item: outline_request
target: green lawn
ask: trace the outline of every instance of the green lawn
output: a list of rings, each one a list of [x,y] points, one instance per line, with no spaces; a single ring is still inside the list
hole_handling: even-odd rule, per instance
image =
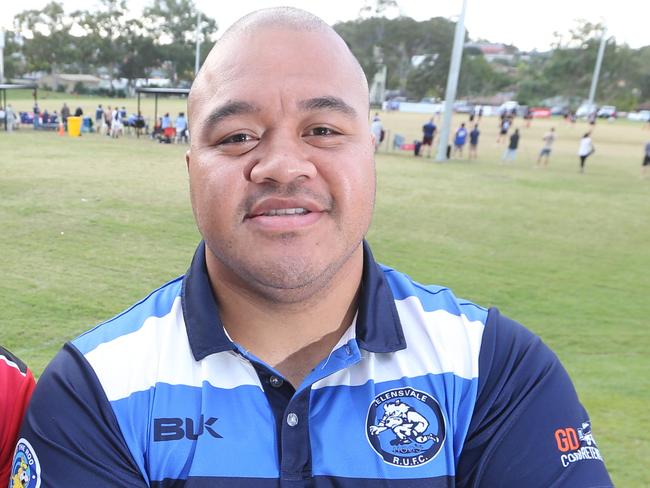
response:
[[[646,352],[650,347],[649,321],[650,259],[650,180],[639,177],[644,144],[650,140],[650,131],[626,121],[600,122],[594,132],[595,155],[588,160],[586,175],[578,174],[577,142],[587,127],[583,122],[571,127],[559,120],[534,122],[531,128],[522,127],[521,145],[514,165],[499,164],[504,145],[496,146],[496,118],[483,119],[478,163],[461,160],[439,163],[382,149],[378,155],[378,193],[376,214],[369,238],[378,259],[424,282],[448,285],[459,295],[487,306],[493,304],[537,333],[556,351],[573,377],[582,400],[591,414],[597,440],[617,487],[650,486],[647,460],[650,449],[650,363]],[[93,134],[76,139],[23,129],[12,134],[0,133],[0,221],[3,227],[0,236],[0,342],[20,356],[39,374],[63,343],[128,306],[159,285],[185,271],[198,239],[188,201],[187,178],[183,157],[186,147],[125,138],[114,140]],[[399,132],[411,140],[419,136],[425,116],[391,113],[381,115],[391,134]],[[548,169],[533,169],[542,135],[554,123],[559,137]],[[178,99],[167,111],[183,110]],[[99,100],[87,99],[89,111]]]

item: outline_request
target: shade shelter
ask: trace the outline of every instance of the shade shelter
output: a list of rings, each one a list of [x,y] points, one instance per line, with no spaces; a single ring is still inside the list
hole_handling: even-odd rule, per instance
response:
[[[33,95],[35,103],[37,100],[38,88],[36,84],[0,84],[0,105],[6,109],[7,103],[7,90],[28,89],[33,90]],[[7,132],[7,116],[4,119],[4,128]]]
[[[154,124],[158,119],[157,115],[158,105],[158,97],[161,95],[165,96],[178,95],[182,95],[187,96],[191,90],[188,88],[163,88],[145,87],[136,88],[137,98],[137,110],[139,114],[140,112],[141,93],[149,94],[153,94],[155,98],[154,119]]]

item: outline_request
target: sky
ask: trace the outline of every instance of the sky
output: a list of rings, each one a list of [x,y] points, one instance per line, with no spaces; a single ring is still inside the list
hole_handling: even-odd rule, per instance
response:
[[[548,50],[555,40],[554,32],[568,33],[569,29],[576,25],[576,19],[606,23],[609,36],[615,36],[617,44],[626,43],[634,48],[650,45],[650,30],[648,26],[648,16],[650,9],[643,0],[468,0],[466,20],[466,26],[472,39],[482,38],[494,42],[513,44],[521,50],[528,51],[535,49],[542,51]],[[299,1],[239,0],[235,1],[211,0],[194,0],[197,7],[216,20],[222,31],[243,15],[257,9],[273,6],[286,5],[303,8],[319,16],[331,24],[356,18],[365,0],[305,0]],[[397,0],[402,14],[420,21],[439,16],[455,19],[460,13],[463,0]],[[23,0],[16,2],[4,0],[0,15],[0,27],[10,27],[13,15],[27,9],[41,9],[48,0]],[[96,2],[92,0],[62,0],[66,11],[81,9],[93,9]],[[129,0],[128,4],[139,12],[148,0]]]

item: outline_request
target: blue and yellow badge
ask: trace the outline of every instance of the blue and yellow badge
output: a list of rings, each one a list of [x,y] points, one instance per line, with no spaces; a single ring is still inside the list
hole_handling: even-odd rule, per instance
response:
[[[445,441],[446,432],[443,414],[436,400],[428,394],[409,387],[403,387],[384,392],[376,397],[369,408],[366,425],[366,431],[368,440],[375,451],[387,463],[402,467],[415,467],[426,463],[436,457]]]
[[[9,488],[39,488],[41,483],[40,465],[35,452],[30,443],[26,439],[22,438],[18,442],[15,452],[12,467],[10,478]]]

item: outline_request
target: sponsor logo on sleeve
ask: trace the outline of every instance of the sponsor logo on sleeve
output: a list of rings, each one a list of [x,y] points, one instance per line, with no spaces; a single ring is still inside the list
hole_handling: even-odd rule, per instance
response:
[[[444,444],[446,432],[444,417],[437,401],[428,394],[409,387],[405,387],[387,391],[375,397],[369,408],[366,424],[367,439],[374,450],[386,463],[402,467],[414,467],[422,465],[434,459]]]
[[[9,488],[39,488],[41,483],[41,473],[39,461],[34,450],[29,442],[25,438],[20,438],[17,444],[15,452],[10,477]]]
[[[574,463],[586,460],[603,460],[592,433],[590,421],[585,421],[578,428],[568,427],[557,429],[554,434],[558,450],[561,452],[560,459],[561,464],[565,468]]]

